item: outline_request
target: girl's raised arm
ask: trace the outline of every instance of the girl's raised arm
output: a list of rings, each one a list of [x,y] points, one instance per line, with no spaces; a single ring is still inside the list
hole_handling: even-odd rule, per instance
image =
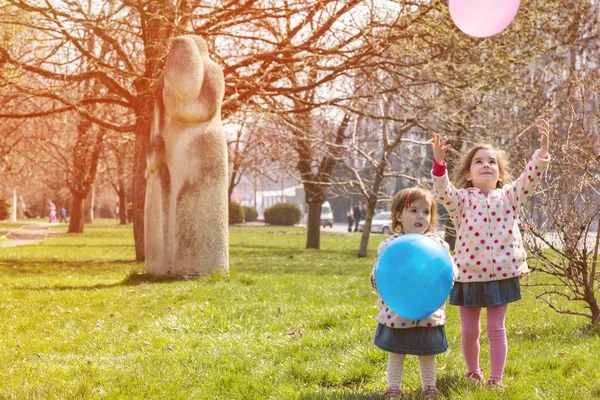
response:
[[[506,191],[513,205],[518,209],[532,195],[540,180],[543,173],[547,168],[549,160],[548,148],[549,136],[550,130],[548,120],[542,119],[538,126],[538,131],[540,135],[540,149],[536,151],[528,163],[525,169],[517,180],[514,181]]]
[[[433,140],[430,142],[432,147],[434,160],[439,164],[443,162],[446,150],[451,147],[451,144],[447,143],[447,139],[441,140],[441,135],[434,133]]]

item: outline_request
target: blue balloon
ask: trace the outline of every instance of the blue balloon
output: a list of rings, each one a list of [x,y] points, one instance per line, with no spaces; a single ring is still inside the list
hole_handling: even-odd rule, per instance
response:
[[[394,311],[402,317],[412,320],[420,320],[430,315],[445,303],[452,287],[453,279],[452,261],[446,249],[433,238],[420,234],[407,234],[398,237],[385,247],[378,259],[375,271],[375,282],[379,293],[384,302]]]

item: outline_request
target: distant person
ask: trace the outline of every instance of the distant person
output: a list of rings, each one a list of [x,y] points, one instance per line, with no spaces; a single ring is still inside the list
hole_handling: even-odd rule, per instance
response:
[[[348,211],[347,212],[348,228],[348,232],[352,232],[352,228],[354,220],[354,217],[352,207],[349,207]]]
[[[56,208],[55,204],[51,201],[49,201],[48,208],[49,218],[49,222],[51,223],[56,222],[57,218],[56,213]]]
[[[358,232],[358,228],[359,222],[363,216],[361,210],[361,202],[359,201],[354,207],[352,211],[353,211],[354,224],[355,224],[354,228],[354,232]]]
[[[68,223],[68,220],[66,219],[67,215],[67,211],[65,207],[61,207],[61,217],[59,221],[59,222],[63,222]]]
[[[485,307],[487,315],[486,328],[489,344],[490,374],[487,384],[491,387],[502,387],[502,380],[508,349],[505,321],[508,304],[521,299],[520,279],[529,274],[526,254],[518,227],[518,215],[522,206],[533,193],[549,163],[548,147],[550,130],[548,121],[542,120],[538,127],[540,138],[540,148],[534,153],[520,177],[511,182],[506,159],[502,152],[486,144],[479,144],[464,153],[454,172],[453,183],[448,178],[444,156],[450,145],[436,133],[431,143],[433,152],[433,164],[432,175],[434,192],[437,199],[447,210],[457,228],[457,236],[455,260],[460,270],[457,281],[450,294],[450,304],[459,306],[462,351],[467,367],[465,378],[472,381],[485,381],[480,365],[480,312]]]

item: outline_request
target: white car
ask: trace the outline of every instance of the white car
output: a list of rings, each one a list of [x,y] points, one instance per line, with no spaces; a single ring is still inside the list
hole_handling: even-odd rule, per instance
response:
[[[333,225],[334,219],[331,207],[329,202],[325,201],[322,206],[321,211],[320,221],[320,225],[324,227],[324,228],[328,226],[332,229]]]
[[[392,233],[392,229],[391,212],[381,212],[373,217],[371,225],[371,233],[380,233],[388,235]],[[364,225],[365,221],[361,220],[358,227],[358,231],[362,232],[364,229]]]

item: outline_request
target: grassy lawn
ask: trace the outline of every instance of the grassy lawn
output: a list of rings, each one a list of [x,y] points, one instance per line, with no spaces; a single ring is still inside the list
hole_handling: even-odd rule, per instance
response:
[[[384,390],[386,353],[371,345],[375,327],[376,297],[368,281],[380,235],[372,236],[368,259],[356,259],[360,235],[322,234],[320,251],[305,250],[305,230],[300,228],[232,228],[230,235],[230,276],[209,276],[192,281],[151,279],[143,275],[144,264],[135,262],[131,227],[120,227],[112,222],[86,226],[84,235],[51,236],[38,245],[0,249],[0,399],[379,399]],[[438,387],[447,399],[600,399],[600,334],[587,328],[587,319],[558,315],[536,300],[534,294],[525,287],[523,300],[508,307],[509,352],[502,392],[467,384],[461,377],[465,370],[460,345],[457,308],[448,305],[449,320],[447,329],[450,350],[438,357]],[[408,356],[404,377],[404,391],[414,400],[421,394],[417,358]],[[482,364],[485,374],[489,374],[487,339],[482,335]],[[66,230],[66,226],[53,228],[54,232]]]

